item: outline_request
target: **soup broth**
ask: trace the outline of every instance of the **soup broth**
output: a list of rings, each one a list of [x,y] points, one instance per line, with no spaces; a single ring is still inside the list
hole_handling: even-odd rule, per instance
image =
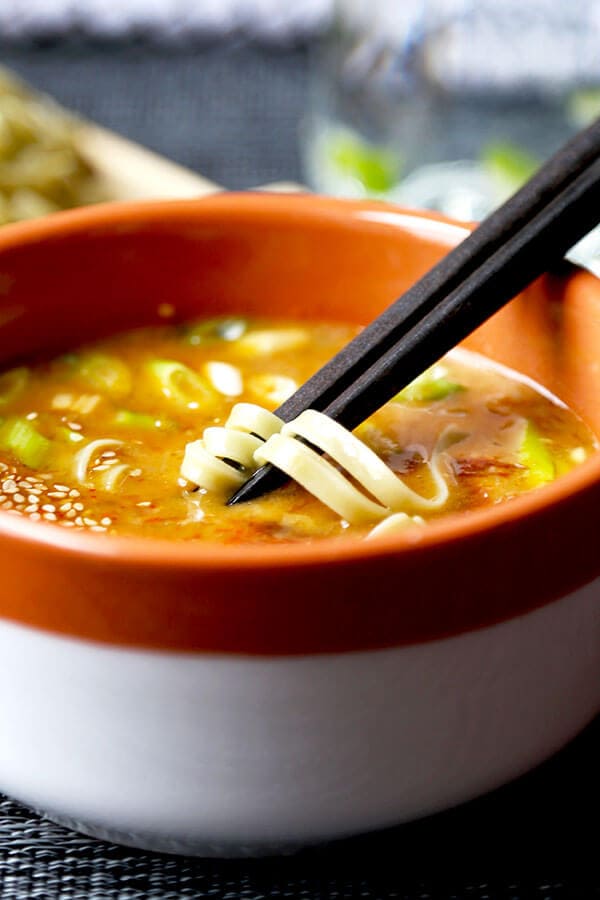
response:
[[[133,330],[53,359],[0,374],[0,510],[69,528],[192,541],[249,542],[290,542],[370,532],[369,524],[351,525],[294,482],[259,500],[227,508],[221,494],[192,489],[179,475],[185,446],[200,437],[205,427],[224,424],[234,404],[244,400],[274,411],[294,390],[356,334],[356,327],[350,325],[227,318]],[[459,349],[450,354],[354,431],[407,485],[424,496],[432,495],[430,461],[440,435],[451,425],[455,434],[444,454],[444,476],[449,488],[448,500],[439,508],[422,514],[426,519],[501,502],[539,487],[584,461],[597,445],[593,434],[574,413],[537,385],[474,354]]]

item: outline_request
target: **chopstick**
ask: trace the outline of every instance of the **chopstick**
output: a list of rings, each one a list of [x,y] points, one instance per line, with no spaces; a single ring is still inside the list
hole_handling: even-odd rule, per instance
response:
[[[600,159],[598,159],[525,227],[498,250],[469,277],[420,320],[350,386],[326,407],[324,412],[351,430],[474,330],[547,269],[550,263],[564,255],[570,247],[600,222]]]
[[[287,422],[309,407],[319,409],[351,430],[547,269],[600,220],[600,118],[553,156],[522,189],[488,217],[478,228],[324,366],[275,412]],[[254,498],[285,483],[287,476],[269,465],[261,467],[229,500],[229,505]]]

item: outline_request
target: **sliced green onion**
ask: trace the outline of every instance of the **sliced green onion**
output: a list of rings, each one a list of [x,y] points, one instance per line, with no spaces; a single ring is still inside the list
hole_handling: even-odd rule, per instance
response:
[[[113,398],[121,398],[128,395],[132,388],[132,378],[128,366],[116,357],[91,352],[83,355],[76,365],[79,372],[85,381],[95,389]]]
[[[172,427],[172,423],[168,420],[150,414],[137,412],[123,409],[116,412],[114,419],[114,423],[125,427],[138,428],[147,430],[156,429],[163,429]]]
[[[179,361],[155,359],[151,361],[147,367],[150,374],[158,385],[163,395],[174,402],[192,409],[197,409],[213,403],[218,395],[201,376]]]
[[[532,422],[528,421],[525,429],[523,438],[519,450],[519,461],[529,470],[528,479],[532,487],[536,487],[554,480],[556,473],[555,464],[546,444]]]
[[[234,317],[220,317],[208,319],[187,325],[184,329],[185,338],[191,345],[197,345],[217,340],[234,341],[243,335],[249,326],[245,319]]]
[[[290,351],[306,345],[310,339],[309,332],[305,329],[297,327],[288,327],[284,328],[264,329],[252,330],[237,340],[237,348],[250,355],[261,356]]]
[[[425,372],[396,395],[393,399],[398,402],[421,403],[426,403],[439,401],[465,389],[464,386],[447,378],[444,366],[435,366]]]
[[[30,468],[38,468],[46,458],[51,446],[51,442],[39,433],[35,427],[29,420],[22,418],[10,418],[0,428],[0,446],[12,452],[19,461]]]
[[[68,393],[58,393],[52,398],[51,405],[52,409],[59,410],[68,410],[83,415],[90,415],[102,401],[102,397],[98,394],[86,394],[76,395]]]
[[[17,367],[0,374],[0,406],[4,406],[12,401],[22,392],[26,385],[29,377],[29,369],[26,367]]]

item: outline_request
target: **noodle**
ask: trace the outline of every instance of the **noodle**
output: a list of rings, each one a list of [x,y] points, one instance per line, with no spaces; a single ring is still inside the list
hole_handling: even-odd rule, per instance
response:
[[[429,466],[436,491],[431,498],[424,497],[411,489],[369,448],[353,434],[322,413],[312,410],[305,411],[291,423],[284,424],[273,414],[252,404],[236,404],[225,426],[205,429],[203,438],[187,445],[180,474],[187,480],[207,490],[226,491],[241,485],[260,464],[271,463],[291,477],[319,500],[351,524],[363,524],[384,519],[397,511],[435,509],[442,507],[448,497],[448,487],[442,471],[443,451],[456,436],[454,429],[446,429],[435,447]],[[317,453],[312,446],[327,454],[333,463]],[[358,484],[362,491],[351,482],[349,476]]]

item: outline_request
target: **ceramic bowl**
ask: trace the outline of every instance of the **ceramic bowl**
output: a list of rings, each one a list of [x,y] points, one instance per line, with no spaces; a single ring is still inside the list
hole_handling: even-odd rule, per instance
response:
[[[490,790],[536,765],[576,734],[600,709],[600,458],[598,454],[549,486],[491,508],[448,517],[426,528],[366,543],[354,539],[285,546],[215,546],[76,533],[0,511],[0,684],[0,790],[82,831],[140,847],[198,854],[269,853],[375,829],[441,810]],[[4,364],[118,330],[158,321],[169,303],[180,318],[236,312],[367,322],[466,234],[464,226],[388,206],[305,197],[226,194],[195,202],[96,207],[0,230],[0,353]],[[467,345],[540,381],[575,409],[600,434],[600,283],[586,272],[542,278],[470,338]]]

